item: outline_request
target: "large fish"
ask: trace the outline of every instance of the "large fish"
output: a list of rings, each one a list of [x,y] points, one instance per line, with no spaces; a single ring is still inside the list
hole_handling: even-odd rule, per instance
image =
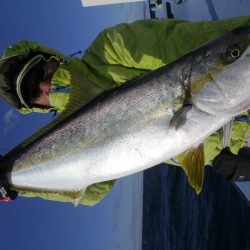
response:
[[[204,139],[227,123],[236,115],[250,108],[250,26],[232,31],[182,57],[182,58],[147,75],[133,80],[121,86],[102,94],[30,144],[12,154],[7,154],[0,162],[0,169],[4,169],[7,179],[15,189],[61,192],[83,193],[86,187],[94,183],[105,181],[122,177],[147,169],[175,156],[181,154],[179,158],[189,176],[189,180],[199,194],[201,189],[204,173],[204,157],[201,144]],[[191,148],[197,148],[192,150],[186,151]]]

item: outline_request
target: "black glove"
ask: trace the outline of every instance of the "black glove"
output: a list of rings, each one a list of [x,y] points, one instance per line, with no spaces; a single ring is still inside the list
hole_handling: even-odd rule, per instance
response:
[[[225,175],[229,180],[238,181],[249,181],[250,179],[250,148],[246,147],[241,148],[238,153],[238,155],[232,153],[228,147],[225,147],[220,153],[212,162],[213,170],[217,173]]]
[[[4,178],[0,177],[0,202],[3,201],[1,202],[6,202],[14,200],[16,198],[18,194],[16,191],[10,189],[8,184],[6,180]]]

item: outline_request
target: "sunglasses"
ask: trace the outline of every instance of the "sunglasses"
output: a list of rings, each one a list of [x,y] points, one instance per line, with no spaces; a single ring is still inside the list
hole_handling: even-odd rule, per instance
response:
[[[34,70],[33,76],[33,80],[35,83],[39,83],[45,80],[47,80],[47,73],[45,65],[40,65],[35,69]]]

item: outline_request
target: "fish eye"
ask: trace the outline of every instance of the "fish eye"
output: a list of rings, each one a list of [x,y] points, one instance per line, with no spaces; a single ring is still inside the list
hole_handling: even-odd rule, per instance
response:
[[[225,54],[224,55],[224,59],[227,64],[231,63],[238,59],[242,54],[242,52],[240,46],[236,45],[232,45],[228,47]]]
[[[234,48],[229,52],[231,53],[231,57],[233,58],[237,58],[240,57],[241,53],[239,49],[238,48]]]

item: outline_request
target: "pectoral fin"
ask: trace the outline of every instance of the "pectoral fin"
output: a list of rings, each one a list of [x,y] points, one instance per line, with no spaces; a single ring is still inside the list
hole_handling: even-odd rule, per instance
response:
[[[173,117],[172,118],[170,122],[170,126],[171,128],[175,128],[176,130],[183,126],[185,124],[186,120],[186,116],[187,112],[191,109],[192,105],[190,104],[185,104],[184,106],[175,112]]]
[[[185,123],[187,119],[186,120],[186,115],[188,111],[192,108],[192,101],[191,88],[191,84],[189,83],[186,87],[184,84],[183,89],[184,87],[185,97],[183,102],[183,106],[180,109],[175,112],[173,117],[172,118],[170,122],[170,127],[175,128],[176,130],[183,126]]]
[[[204,159],[204,148],[202,143],[198,147],[190,149],[181,154],[176,157],[178,161],[179,161],[181,166],[187,175],[188,177],[189,184],[195,189],[197,195],[201,192],[203,183],[204,175],[204,170],[205,166]]]

